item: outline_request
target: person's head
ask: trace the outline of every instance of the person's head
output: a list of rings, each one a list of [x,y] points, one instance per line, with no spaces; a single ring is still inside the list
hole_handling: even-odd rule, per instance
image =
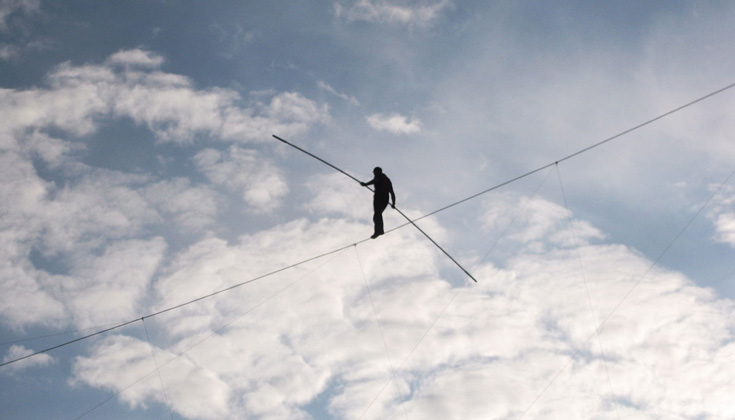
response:
[[[376,176],[380,174],[382,174],[382,169],[379,167],[375,167],[373,171],[374,175],[376,175]]]

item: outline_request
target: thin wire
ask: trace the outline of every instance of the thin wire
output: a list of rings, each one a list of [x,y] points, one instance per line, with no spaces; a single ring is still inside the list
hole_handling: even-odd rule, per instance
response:
[[[431,212],[414,220],[414,222],[433,215],[470,200],[484,194],[529,176],[550,167],[575,157],[596,148],[655,122],[709,98],[735,87],[735,82],[722,88],[705,95],[683,105],[612,136],[562,158],[504,182],[494,186],[468,197]],[[404,224],[392,230],[401,228],[408,224]]]
[[[565,208],[568,214],[567,223],[572,235],[572,238],[586,294],[588,306],[593,319],[593,325],[598,325],[598,320],[594,310],[585,270],[580,251],[580,247],[576,231],[572,222],[572,213],[569,207],[564,187],[558,166],[556,165],[556,171]],[[615,395],[604,349],[599,333],[594,333],[596,335],[606,374],[611,395],[614,397]],[[617,403],[613,402],[613,406],[615,410],[616,417],[620,420],[620,417]]]
[[[171,420],[173,420],[173,417],[171,409],[171,405],[165,389],[158,364],[155,355],[154,351],[145,322],[144,318],[141,318],[144,328],[146,336],[154,363],[161,387],[165,400],[166,406],[168,410],[169,414]]]
[[[730,180],[735,173],[734,169],[715,191],[689,220],[685,225],[648,268],[638,279],[611,311],[598,326],[593,333],[581,346],[583,348],[597,335],[625,301],[647,276],[658,264],[661,260],[682,235],[709,204],[711,201]],[[564,372],[573,359],[569,359],[559,371],[554,376],[541,392],[521,415],[518,420],[521,420],[531,409],[535,404],[555,382],[558,377]],[[572,347],[576,354],[580,352]]]
[[[41,350],[31,354],[8,361],[1,363],[0,367],[8,365],[40,354],[49,352],[56,349],[93,337],[128,325],[141,320],[141,318],[136,318],[136,319],[121,323],[109,328],[72,340]]]
[[[110,331],[117,329],[146,318],[150,318],[208,298],[236,288],[262,279],[286,270],[292,268],[302,265],[306,263],[344,250],[361,243],[365,242],[370,239],[366,239],[319,255],[257,277],[228,287],[201,297],[159,311],[145,316],[121,323],[109,328],[53,346],[19,358],[1,363],[0,367],[7,365],[69,345]]]
[[[211,332],[211,333],[172,357],[160,366],[161,368],[166,366],[175,360],[181,357],[194,348],[200,345],[234,323],[292,287],[298,282],[312,274],[331,262],[340,255],[336,255],[311,271],[293,281],[286,286],[257,304]],[[153,375],[157,371],[152,371],[128,385],[108,398],[76,417],[75,420],[79,420],[116,397],[120,395],[136,384]]]
[[[342,251],[362,242],[368,241],[367,239],[362,241],[341,247],[335,250],[324,253],[314,257],[309,258],[300,262],[284,267],[263,275],[228,287],[174,306],[159,311],[146,316],[143,318],[148,318],[162,314],[179,308],[214,296],[262,279],[276,274],[286,270],[323,257]]]
[[[735,87],[735,82],[712,92],[688,103],[615,135],[562,158],[558,160],[496,185],[473,195],[460,200],[396,227],[385,232],[386,234],[402,228],[410,224],[438,213],[492,191],[517,181],[557,164],[570,159],[643,127],[718,94]],[[364,239],[354,243],[278,270],[273,272],[202,297],[161,311],[144,317],[148,318],[195,302],[269,276],[276,273],[322,257],[365,242],[370,239]],[[107,329],[36,352],[20,358],[1,363],[0,367],[17,362],[21,360],[54,350],[65,346],[124,326],[140,320],[136,319],[122,323]],[[351,179],[356,179],[347,173]],[[283,140],[274,135],[279,140]]]
[[[48,338],[64,335],[74,334],[87,331],[93,331],[112,326],[119,324],[114,323],[109,324],[99,325],[82,329],[70,330],[54,333],[43,335],[36,336],[13,340],[0,343],[0,346],[7,346],[19,343],[38,340]]]
[[[392,378],[402,407],[405,419],[408,419],[403,396],[397,381],[396,372],[394,368],[388,347],[377,314],[372,295],[370,286],[359,256],[359,253],[356,246],[354,248],[358,263],[367,289],[370,302],[374,313],[375,321],[379,331],[386,355],[388,360]]]

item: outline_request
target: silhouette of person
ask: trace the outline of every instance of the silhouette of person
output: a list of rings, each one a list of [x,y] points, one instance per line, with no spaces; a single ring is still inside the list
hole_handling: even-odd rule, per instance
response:
[[[374,214],[373,219],[375,227],[371,240],[376,238],[384,233],[383,221],[382,214],[389,202],[389,195],[392,201],[391,207],[395,209],[395,196],[392,184],[390,180],[382,171],[381,167],[375,167],[373,171],[374,177],[372,180],[366,183],[360,182],[362,186],[374,185],[375,187],[373,202]]]

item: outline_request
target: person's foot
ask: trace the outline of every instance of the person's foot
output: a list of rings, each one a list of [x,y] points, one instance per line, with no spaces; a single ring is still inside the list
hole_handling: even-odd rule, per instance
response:
[[[383,234],[384,233],[375,233],[369,238],[374,239]]]

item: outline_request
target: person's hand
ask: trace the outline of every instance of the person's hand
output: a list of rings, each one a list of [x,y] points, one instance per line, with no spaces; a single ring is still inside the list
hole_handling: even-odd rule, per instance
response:
[[[392,203],[391,206],[394,210],[395,208],[395,203]]]

